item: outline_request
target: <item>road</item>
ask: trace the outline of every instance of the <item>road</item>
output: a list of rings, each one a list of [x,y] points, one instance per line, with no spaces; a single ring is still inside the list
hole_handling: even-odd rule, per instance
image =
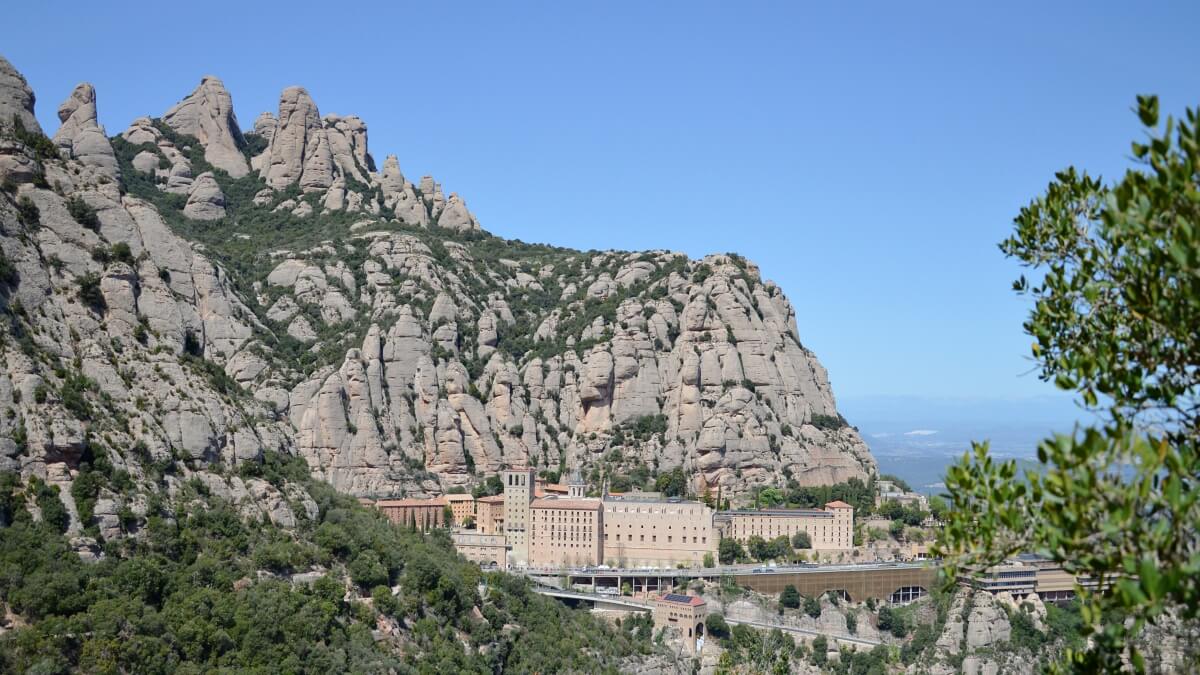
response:
[[[814,637],[822,635],[829,639],[833,639],[843,642],[871,646],[877,646],[884,643],[878,640],[830,632],[824,632],[787,625],[764,622],[731,619],[726,617],[726,623],[732,625],[744,625],[765,630],[778,629],[782,631]]]
[[[838,633],[826,632],[783,624],[725,618],[726,623],[733,625],[742,625],[765,630],[778,629],[782,631],[812,637],[822,636],[842,642],[874,647],[883,643],[881,641]],[[619,605],[639,611],[651,611],[654,607],[648,602],[623,596],[597,594],[578,591],[569,591],[537,585],[534,589],[541,594],[558,598],[564,598]]]
[[[800,565],[779,565],[774,567],[749,565],[722,566],[710,568],[669,568],[651,569],[629,568],[600,568],[594,567],[580,568],[534,567],[514,568],[510,571],[532,576],[646,576],[669,577],[707,577],[782,574],[812,573],[877,570],[914,569],[937,566],[936,561],[920,562],[868,563],[825,565],[806,564]]]

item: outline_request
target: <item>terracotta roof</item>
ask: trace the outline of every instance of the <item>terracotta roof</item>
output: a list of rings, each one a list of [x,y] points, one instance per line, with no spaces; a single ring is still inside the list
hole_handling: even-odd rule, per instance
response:
[[[568,493],[568,488],[565,484],[557,483],[548,483],[543,485],[543,487],[547,492]]]
[[[503,504],[504,500],[503,495],[492,495],[479,498],[477,501],[484,503],[493,504]]]
[[[852,506],[844,502],[839,500],[835,500],[826,504],[826,508],[833,508],[837,509],[846,508],[853,508]]]
[[[444,498],[448,501],[452,502],[459,501],[474,501],[474,496],[467,494],[454,494],[452,493],[444,495]]]
[[[425,507],[444,506],[448,503],[441,497],[427,499],[419,499],[415,498],[409,499],[402,499],[380,500],[375,503],[375,507]]]
[[[531,503],[531,508],[551,508],[566,509],[589,510],[601,510],[602,504],[599,500],[579,499],[543,498],[541,499],[536,499]]]
[[[659,597],[658,601],[667,602],[678,604],[684,604],[692,606],[698,606],[706,604],[704,600],[699,596],[676,594],[669,593]]]

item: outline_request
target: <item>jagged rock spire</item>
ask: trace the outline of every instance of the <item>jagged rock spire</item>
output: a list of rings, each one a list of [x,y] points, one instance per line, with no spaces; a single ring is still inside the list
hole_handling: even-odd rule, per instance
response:
[[[75,88],[70,96],[59,106],[58,116],[62,124],[53,138],[61,153],[65,158],[78,160],[86,165],[95,167],[103,173],[115,178],[120,175],[115,154],[104,130],[98,123],[95,88],[89,83],[81,83]]]
[[[278,117],[260,169],[268,186],[278,190],[297,182],[310,189],[328,188],[333,182],[332,170],[333,162],[327,139],[321,134],[322,122],[319,111],[306,89],[299,87],[289,87],[281,93]]]
[[[0,125],[8,126],[15,114],[27,130],[41,133],[41,128],[34,113],[35,96],[25,79],[6,58],[0,55]]]
[[[244,176],[249,173],[249,167],[240,148],[244,141],[235,116],[231,96],[220,79],[207,74],[194,91],[164,114],[163,121],[176,132],[196,137],[205,148],[205,159],[213,166],[224,170],[235,178]]]

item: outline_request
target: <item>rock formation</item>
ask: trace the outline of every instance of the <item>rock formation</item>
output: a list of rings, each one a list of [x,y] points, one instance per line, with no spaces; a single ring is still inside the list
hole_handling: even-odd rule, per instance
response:
[[[139,117],[112,146],[112,180],[98,180],[105,155],[84,142],[97,134],[94,90],[81,85],[63,107],[56,140],[63,158],[40,160],[16,139],[2,138],[0,160],[41,215],[38,229],[26,232],[9,201],[0,200],[1,245],[20,282],[0,289],[0,307],[19,299],[23,339],[0,340],[0,418],[0,437],[26,439],[0,448],[12,467],[67,484],[86,439],[101,439],[112,460],[137,477],[161,457],[183,457],[197,473],[210,460],[236,464],[271,448],[303,457],[314,473],[353,495],[428,495],[475,484],[504,466],[597,470],[615,478],[685,469],[695,494],[719,490],[737,502],[764,485],[830,483],[874,473],[874,462],[857,432],[839,417],[825,371],[800,340],[794,309],[780,290],[740,256],[714,255],[697,261],[669,251],[596,253],[507,244],[484,233],[462,198],[425,176],[418,187],[405,178],[394,155],[375,170],[364,123],[354,116],[322,116],[304,88],[284,90],[277,115],[260,115],[245,147],[263,148],[239,182],[231,181],[245,155],[228,95],[217,79],[208,77],[161,121]],[[34,391],[58,391],[77,375],[95,384],[85,395],[91,414]],[[6,105],[30,116],[33,97],[9,68]],[[68,212],[68,199],[84,200],[96,213],[96,223],[80,224]],[[37,170],[58,190],[32,184]],[[95,255],[123,244],[130,255]],[[202,147],[179,141],[177,134],[196,137]],[[205,162],[225,171],[193,171]]]
[[[231,96],[220,79],[209,75],[203,77],[198,87],[190,94],[163,115],[162,121],[178,133],[195,137],[205,148],[204,158],[216,168],[223,169],[236,179],[249,173],[249,167],[241,150],[244,141],[234,113]]]
[[[464,201],[456,193],[452,192],[438,221],[438,225],[449,229],[461,231],[479,230],[480,226],[473,215],[468,210]]]
[[[0,55],[0,126],[7,126],[15,116],[27,130],[38,133],[42,131],[34,113],[35,96],[24,77],[16,70],[8,60]]]
[[[102,127],[98,126],[95,90],[91,84],[83,83],[77,86],[68,99],[61,104],[58,110],[58,116],[62,124],[53,139],[65,158],[78,160],[84,164],[93,167],[112,178],[120,176],[116,158],[111,145]]]
[[[211,172],[206,172],[195,178],[191,186],[183,213],[186,217],[198,220],[213,220],[222,218],[226,215],[225,208],[225,196],[216,180]]]
[[[329,187],[332,183],[332,160],[327,139],[321,134],[322,122],[318,109],[306,90],[301,87],[291,87],[284,90],[280,97],[278,121],[274,126],[260,172],[269,187],[280,190],[296,182],[311,188]]]

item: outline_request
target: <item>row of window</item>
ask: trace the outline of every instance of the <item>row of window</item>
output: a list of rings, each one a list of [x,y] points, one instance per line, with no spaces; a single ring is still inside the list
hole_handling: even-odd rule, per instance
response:
[[[702,530],[706,530],[709,528],[702,526],[691,526],[691,529],[697,531]],[[622,526],[622,523],[609,523],[608,527],[618,528]],[[647,526],[644,524],[638,524],[639,529],[643,529]],[[632,528],[634,524],[631,523],[623,525],[627,527]],[[683,525],[685,526],[681,526],[681,530],[687,530],[689,526]],[[668,525],[665,527],[669,530],[673,529],[673,525]],[[658,526],[662,526],[660,525],[656,524],[651,527]]]
[[[707,544],[707,536],[702,537],[692,536],[691,541],[692,544],[700,543]],[[666,543],[673,543],[673,535],[666,535]],[[615,542],[622,542],[620,533],[615,533]],[[646,535],[640,534],[638,542],[645,542]],[[651,535],[651,543],[657,543],[657,535]],[[628,534],[626,541],[633,542],[633,534]],[[689,543],[686,535],[681,538],[681,543]],[[605,536],[605,542],[609,541],[609,535],[606,531]]]

